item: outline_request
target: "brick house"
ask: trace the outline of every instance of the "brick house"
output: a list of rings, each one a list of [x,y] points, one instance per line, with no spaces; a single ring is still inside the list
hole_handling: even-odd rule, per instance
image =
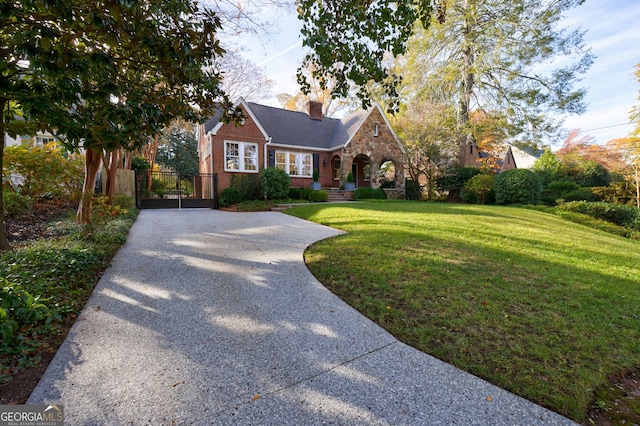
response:
[[[367,111],[361,110],[341,119],[323,117],[321,102],[309,102],[309,113],[298,112],[247,102],[241,98],[236,103],[244,112],[244,121],[240,124],[223,124],[220,115],[214,116],[198,128],[200,172],[217,174],[219,192],[228,187],[234,174],[257,174],[266,167],[276,167],[285,170],[291,177],[291,187],[310,187],[314,170],[318,170],[321,186],[326,189],[343,187],[347,182],[347,175],[351,171],[357,187],[367,187],[378,188],[385,178],[380,171],[380,166],[390,161],[394,164],[394,188],[388,189],[390,197],[404,197],[404,148],[388,122],[380,106],[376,104]]]

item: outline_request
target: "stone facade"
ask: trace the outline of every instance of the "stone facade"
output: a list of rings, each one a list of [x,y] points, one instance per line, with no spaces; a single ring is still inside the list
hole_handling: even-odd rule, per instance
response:
[[[403,190],[405,175],[404,169],[405,163],[405,154],[404,150],[379,108],[374,108],[351,140],[341,151],[342,166],[340,172],[340,184],[344,185],[347,181],[347,175],[352,169],[351,165],[355,163],[357,168],[358,186],[364,186],[362,179],[363,170],[362,163],[357,161],[358,157],[367,157],[370,165],[370,187],[379,188],[381,184],[379,174],[381,165],[387,161],[394,162],[396,188]]]

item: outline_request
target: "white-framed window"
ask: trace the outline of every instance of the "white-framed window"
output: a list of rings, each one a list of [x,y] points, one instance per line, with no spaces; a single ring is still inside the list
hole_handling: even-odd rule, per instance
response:
[[[340,178],[340,170],[341,162],[340,158],[337,157],[333,159],[333,176],[334,180],[339,180]]]
[[[42,147],[49,143],[54,142],[55,142],[55,138],[50,136],[36,136],[35,141],[36,146],[38,146]]]
[[[242,142],[225,142],[225,171],[251,172],[256,173],[258,172],[258,145],[254,143]]]
[[[380,124],[376,123],[374,125],[374,137],[377,137],[379,134],[379,125]]]
[[[299,153],[280,151],[276,151],[275,156],[275,167],[286,171],[290,176],[303,177],[312,177],[313,161],[312,154],[304,153]]]

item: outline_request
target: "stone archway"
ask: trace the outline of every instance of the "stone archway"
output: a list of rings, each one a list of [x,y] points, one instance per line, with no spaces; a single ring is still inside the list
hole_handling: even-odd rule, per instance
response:
[[[369,156],[362,154],[358,154],[352,161],[351,167],[351,171],[353,176],[356,187],[370,187],[372,182],[371,163]]]

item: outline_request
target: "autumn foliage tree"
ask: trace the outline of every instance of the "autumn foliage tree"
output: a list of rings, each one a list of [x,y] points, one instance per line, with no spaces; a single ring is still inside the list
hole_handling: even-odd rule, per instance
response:
[[[435,194],[436,180],[444,168],[451,164],[457,154],[457,136],[455,132],[455,112],[443,105],[421,103],[419,104],[412,104],[402,109],[400,113],[391,119],[406,150],[406,168],[413,181],[426,185],[427,199],[432,200]]]

